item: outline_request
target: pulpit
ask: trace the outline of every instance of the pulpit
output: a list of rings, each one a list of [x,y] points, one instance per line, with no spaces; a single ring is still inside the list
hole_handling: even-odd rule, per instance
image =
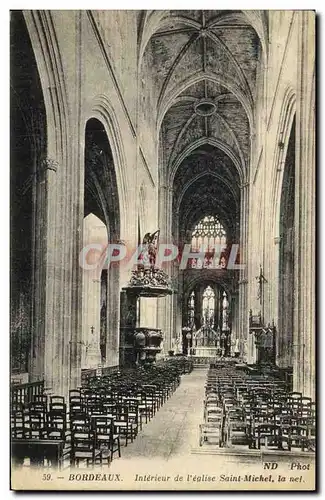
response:
[[[159,329],[149,327],[138,327],[138,302],[141,298],[157,298],[166,296],[173,293],[170,280],[168,276],[163,270],[156,266],[156,258],[159,230],[152,234],[148,233],[144,237],[141,254],[139,259],[141,263],[132,272],[131,278],[128,285],[122,289],[121,299],[120,348],[120,366],[131,367],[138,365],[148,365],[155,362],[157,353],[161,352],[161,343],[163,339],[163,332]]]

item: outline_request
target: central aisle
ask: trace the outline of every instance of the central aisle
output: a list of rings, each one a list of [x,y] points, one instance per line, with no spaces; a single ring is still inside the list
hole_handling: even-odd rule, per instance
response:
[[[147,424],[143,423],[143,429],[139,433],[134,442],[122,449],[122,457],[117,461],[138,457],[162,458],[166,460],[173,458],[179,455],[190,455],[191,449],[197,447],[199,442],[199,424],[202,423],[203,414],[204,387],[208,370],[200,369],[188,374],[182,376],[181,383],[174,393]]]

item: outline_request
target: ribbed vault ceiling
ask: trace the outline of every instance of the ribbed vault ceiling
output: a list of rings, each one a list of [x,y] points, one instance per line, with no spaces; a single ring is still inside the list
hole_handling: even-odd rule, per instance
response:
[[[173,213],[179,214],[179,236],[181,241],[188,240],[195,224],[199,221],[202,216],[218,214],[221,221],[227,231],[229,240],[235,241],[238,237],[240,209],[239,202],[240,198],[239,177],[232,161],[224,152],[208,145],[204,146],[196,150],[181,163],[174,178],[173,201]]]
[[[250,158],[250,139],[254,126],[254,105],[256,98],[256,85],[262,47],[266,45],[266,19],[261,11],[175,11],[147,12],[139,28],[142,38],[140,45],[140,67],[153,68],[154,91],[150,97],[151,103],[157,106],[157,126],[160,132],[160,168],[164,170],[165,181],[174,186],[173,207],[179,214],[179,231],[184,235],[203,213],[218,213],[233,238],[238,236],[240,196],[240,185],[247,181]]]

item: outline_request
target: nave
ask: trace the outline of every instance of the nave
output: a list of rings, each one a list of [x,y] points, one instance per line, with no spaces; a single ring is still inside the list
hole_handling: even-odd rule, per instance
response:
[[[196,458],[194,473],[204,460],[254,460],[260,463],[268,453],[281,457],[314,456],[316,375],[315,222],[315,13],[311,11],[225,11],[221,10],[109,11],[14,11],[11,16],[11,304],[10,309],[12,458],[17,467],[30,472],[30,465],[66,470],[70,467],[113,470],[142,460],[170,464],[181,457]]]
[[[207,373],[207,369],[198,369],[182,376],[181,384],[151,422],[148,423],[139,434],[133,443],[126,449],[122,456],[121,460],[139,457],[154,457],[166,460],[173,459],[177,457],[186,456],[191,454],[192,449],[197,448],[199,440],[199,426],[202,421],[202,403],[204,399],[206,377]]]
[[[12,421],[13,456],[15,465],[68,468],[73,467],[95,467],[108,468],[115,459],[122,463],[143,458],[149,459],[170,460],[189,457],[193,453],[236,455],[258,459],[270,453],[292,457],[302,456],[309,460],[313,458],[316,446],[315,429],[315,402],[299,393],[290,391],[287,383],[234,360],[221,360],[205,368],[193,368],[193,363],[182,358],[159,364],[146,371],[140,369],[118,372],[105,377],[90,377],[80,389],[70,391],[68,405],[64,402],[64,398],[52,396],[49,400],[45,394],[24,394],[16,392],[12,405]],[[26,442],[34,444],[34,453],[27,449]]]

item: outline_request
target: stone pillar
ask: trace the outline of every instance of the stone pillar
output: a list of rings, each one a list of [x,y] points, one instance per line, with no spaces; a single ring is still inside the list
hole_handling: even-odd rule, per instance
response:
[[[239,341],[240,351],[241,355],[248,360],[247,356],[249,357],[252,363],[250,354],[254,351],[252,349],[248,349],[247,355],[244,350],[244,348],[247,344],[245,342],[251,343],[251,339],[249,339],[248,326],[248,303],[247,298],[248,292],[247,281],[248,272],[249,256],[247,252],[248,246],[248,231],[249,209],[249,183],[244,183],[241,187],[241,200],[240,223],[240,263],[244,265],[245,267],[239,271],[239,283],[238,306],[238,330],[237,334]]]
[[[53,379],[52,366],[53,349],[52,336],[45,336],[46,331],[53,320],[53,311],[49,310],[49,300],[54,300],[54,262],[55,248],[49,245],[55,232],[55,218],[57,198],[57,171],[59,167],[58,162],[52,158],[40,159],[37,169],[36,177],[34,227],[35,237],[33,268],[33,290],[32,295],[34,300],[32,317],[35,318],[35,323],[32,327],[32,344],[29,371],[31,382],[45,380],[45,387],[52,391],[54,383]],[[52,229],[48,236],[48,227]],[[45,367],[49,362],[47,368],[45,373]]]
[[[101,283],[99,279],[94,278],[93,273],[90,272],[86,277],[83,284],[84,287],[83,292],[83,314],[84,318],[83,325],[83,337],[84,363],[83,368],[96,368],[101,363],[100,344],[100,293]]]
[[[45,385],[49,392],[67,396],[69,388],[80,386],[81,336],[81,302],[82,276],[78,258],[82,243],[83,198],[84,184],[84,159],[82,141],[84,123],[80,114],[82,98],[81,93],[82,84],[81,63],[82,38],[81,34],[80,11],[71,11],[70,34],[76,48],[75,54],[74,79],[68,82],[69,76],[64,72],[61,58],[57,56],[59,52],[58,43],[53,26],[52,11],[23,11],[34,52],[40,72],[46,110],[47,131],[46,138],[46,157],[37,167],[37,184],[35,196],[35,239],[33,285],[35,325],[33,329],[32,352],[30,363],[31,380],[44,379]]]
[[[307,396],[315,397],[315,271],[315,129],[315,115],[314,104],[315,82],[314,78],[315,64],[315,13],[311,11],[299,11],[299,15],[298,85],[297,100],[296,127],[295,220],[295,292],[294,336],[293,343],[293,389],[302,392]]]
[[[281,237],[279,236],[275,236],[273,241],[274,247],[274,260],[273,297],[273,303],[271,309],[274,313],[274,318],[275,324],[277,328],[276,335],[276,364],[281,367],[284,366],[282,358],[283,354],[282,349],[281,335],[280,328],[280,322],[279,299],[279,286],[280,276],[279,272],[280,256],[280,249]]]
[[[79,265],[80,233],[82,234],[80,226],[78,232],[79,210],[72,211],[72,206],[79,207],[75,198],[79,196],[80,186],[78,181],[80,173],[76,168],[73,172],[76,178],[72,176],[73,163],[59,162],[49,157],[41,162],[37,175],[35,233],[34,307],[36,322],[33,329],[32,351],[30,371],[31,381],[44,379],[45,387],[49,393],[67,396],[70,387],[75,387],[80,384],[80,368],[81,346],[80,339],[73,336],[72,332],[80,334],[81,293],[81,272]],[[73,366],[70,361],[73,352]]]
[[[239,333],[239,324],[238,309],[238,305],[239,299],[238,294],[239,293],[233,292],[232,296],[231,309],[231,321],[232,329],[231,327],[232,342],[234,341],[238,341],[238,344],[240,348],[241,343],[241,339]]]
[[[199,330],[201,327],[202,304],[202,292],[200,288],[196,287],[194,293],[195,291],[195,303],[194,318],[196,330]]]
[[[119,364],[122,366],[134,366],[135,360],[135,355],[133,342],[134,330],[136,326],[136,319],[137,299],[136,295],[129,293],[125,290],[122,290],[120,297],[120,334],[119,357]]]
[[[111,267],[108,272],[108,281],[107,312],[107,327],[106,362],[106,366],[116,366],[119,362],[119,349],[120,329],[119,316],[120,318],[119,309],[120,305],[119,294],[120,286],[119,277],[120,273],[119,271],[120,267]]]
[[[97,265],[94,269],[83,269],[82,298],[82,313],[83,317],[82,330],[82,368],[95,368],[101,363],[100,342],[100,317],[101,295],[101,266]],[[104,224],[91,214],[83,220],[83,226],[84,231],[83,238],[84,247],[93,244],[100,244],[104,250],[107,240],[107,230]],[[99,252],[91,258],[92,254],[90,250],[87,261],[92,264],[100,263],[101,259]]]
[[[172,220],[172,198],[173,190],[168,184],[163,181],[159,187],[159,202],[158,215],[160,234],[159,244],[172,244],[171,228]],[[173,296],[169,295],[158,299],[157,304],[157,328],[161,328],[163,335],[163,346],[165,353],[172,348],[173,328],[173,318],[172,314],[174,302]],[[161,266],[166,273],[174,280],[173,272],[174,267],[172,262],[166,262]]]
[[[177,293],[173,295],[173,316],[174,334],[177,338],[181,334],[182,328],[182,307],[184,290],[183,287],[183,278],[182,271],[179,271],[179,267],[175,262],[174,267],[174,278],[177,283]]]

